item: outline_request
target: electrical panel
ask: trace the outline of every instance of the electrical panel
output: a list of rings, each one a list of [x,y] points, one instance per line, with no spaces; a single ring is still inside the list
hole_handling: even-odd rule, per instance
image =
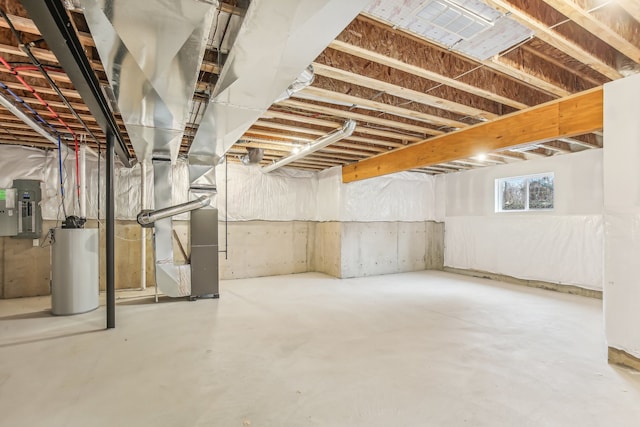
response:
[[[41,201],[41,194],[40,181],[36,180],[26,180],[21,179],[12,181],[16,192],[17,224],[17,233],[14,237],[18,238],[33,239],[37,239],[41,237],[42,223],[42,219],[40,203]]]
[[[16,203],[17,199],[15,187],[8,189],[0,189],[0,236],[16,236],[18,233],[18,215]]]

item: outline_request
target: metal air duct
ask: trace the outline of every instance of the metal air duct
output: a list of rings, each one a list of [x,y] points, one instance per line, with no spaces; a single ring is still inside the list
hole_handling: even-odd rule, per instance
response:
[[[246,154],[240,158],[242,164],[246,166],[259,164],[262,160],[264,155],[264,149],[258,148],[249,147]]]
[[[155,210],[147,210],[140,212],[137,216],[137,222],[143,227],[152,227],[155,222],[159,220],[171,217],[197,209],[208,205],[210,201],[207,196],[202,196],[195,200],[166,208]]]
[[[289,98],[294,94],[298,92],[311,85],[315,79],[315,75],[314,70],[312,65],[309,65],[300,75],[279,97],[275,99],[273,103],[279,102]]]
[[[146,0],[142,1],[114,0],[80,0],[81,5],[101,58],[116,101],[139,162],[153,160],[155,209],[171,208],[171,163],[176,160],[187,120],[198,75],[218,1],[176,0]],[[174,265],[172,221],[170,217],[155,221],[154,242],[157,286],[164,294],[175,297],[191,295],[191,282],[190,265]]]
[[[371,0],[254,0],[249,7],[228,58],[218,80],[188,154],[211,157],[209,163],[213,167],[254,122],[301,76],[301,72],[309,78],[308,66],[322,52]]]
[[[190,199],[204,195],[211,194],[211,205],[215,207],[215,168],[223,159],[230,148],[270,106],[285,91],[294,91],[311,83],[314,74],[308,66],[356,16],[370,0],[252,0],[211,96],[189,150]],[[191,218],[191,230],[211,228],[210,221],[202,211],[195,211]]]
[[[349,137],[355,129],[356,123],[354,120],[350,119],[343,124],[342,128],[337,129],[322,137],[310,143],[300,150],[275,162],[270,165],[261,168],[262,172],[267,173],[293,162],[344,138]]]

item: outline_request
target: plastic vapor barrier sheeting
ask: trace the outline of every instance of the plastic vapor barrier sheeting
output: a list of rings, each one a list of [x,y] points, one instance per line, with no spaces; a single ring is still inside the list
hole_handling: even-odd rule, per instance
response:
[[[445,265],[450,267],[483,271],[511,276],[524,279],[576,285],[587,288],[601,290],[603,273],[603,223],[601,215],[552,216],[548,215],[509,215],[494,217],[473,216],[469,217],[448,217],[445,223]]]
[[[318,216],[315,220],[324,221],[413,221],[442,220],[444,212],[436,207],[436,177],[422,173],[403,172],[346,184],[341,182],[341,168],[335,167],[319,173],[320,184],[318,194]]]
[[[224,164],[216,167],[216,179],[218,190],[217,206],[221,218],[225,218],[225,210],[228,206],[228,212],[227,217],[229,221],[264,220],[282,221],[301,220],[314,220],[317,203],[316,196],[318,183],[315,172],[283,168],[267,174],[261,172],[258,166],[245,166],[237,164],[229,164],[226,169]],[[229,172],[228,180],[225,184],[225,170]],[[226,188],[228,188],[228,200],[225,200],[226,196]]]
[[[221,220],[238,221],[258,220],[281,221],[410,221],[444,220],[444,207],[436,203],[436,193],[443,194],[444,178],[424,174],[407,172],[346,184],[341,182],[341,168],[336,167],[320,172],[316,172],[284,168],[265,174],[257,167],[231,163],[226,167],[223,163],[216,168],[216,178],[218,190],[217,203]],[[9,188],[15,178],[42,180],[43,194],[42,210],[44,220],[64,219],[60,186],[57,150],[44,150],[10,146],[0,146],[0,188]],[[116,218],[134,221],[140,210],[141,167],[126,168],[115,162],[114,181]],[[105,201],[105,162],[103,157],[99,172],[97,155],[88,154],[86,162],[87,196],[87,218],[98,218],[98,204],[101,211],[100,218],[104,217]],[[64,205],[67,215],[79,215],[75,176],[75,156],[73,151],[64,149],[63,154]],[[189,178],[187,161],[179,158],[173,166],[172,193],[167,195],[173,205],[188,201]],[[146,209],[153,209],[154,194],[152,168],[148,166],[146,180],[147,192]],[[188,219],[189,213],[176,216],[175,219]]]

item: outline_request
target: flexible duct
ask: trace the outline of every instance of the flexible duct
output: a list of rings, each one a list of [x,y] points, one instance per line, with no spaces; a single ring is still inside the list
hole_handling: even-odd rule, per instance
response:
[[[319,138],[306,146],[299,151],[281,159],[267,166],[261,168],[262,172],[267,173],[293,162],[325,147],[344,138],[349,137],[355,131],[356,123],[354,120],[350,119],[343,124],[342,128],[336,130],[324,136]]]

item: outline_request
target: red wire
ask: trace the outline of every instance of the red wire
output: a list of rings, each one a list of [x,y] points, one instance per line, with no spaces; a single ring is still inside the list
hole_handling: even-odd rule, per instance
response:
[[[53,118],[58,120],[59,123],[74,137],[75,147],[76,177],[78,200],[80,200],[79,164],[78,155],[78,139],[76,134],[69,126],[36,91],[36,90],[27,83],[22,76],[19,75],[18,70],[38,70],[38,67],[26,66],[18,67],[14,68],[0,55],[0,61],[8,71],[16,77],[20,83],[24,86],[26,90],[33,94],[43,106],[45,106]]]
[[[25,65],[23,66],[17,66],[13,68],[16,71],[40,71],[39,67],[33,66]],[[44,66],[43,68],[47,71],[56,72],[60,72],[60,69],[58,69],[54,67],[48,67]]]

